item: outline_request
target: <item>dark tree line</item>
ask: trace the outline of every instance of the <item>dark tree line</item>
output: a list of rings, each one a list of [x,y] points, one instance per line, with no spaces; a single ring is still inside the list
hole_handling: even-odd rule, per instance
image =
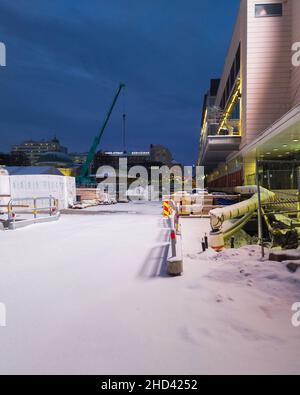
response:
[[[30,164],[29,160],[25,154],[21,152],[15,152],[13,153],[8,154],[6,153],[0,153],[0,165],[5,166],[29,166]]]

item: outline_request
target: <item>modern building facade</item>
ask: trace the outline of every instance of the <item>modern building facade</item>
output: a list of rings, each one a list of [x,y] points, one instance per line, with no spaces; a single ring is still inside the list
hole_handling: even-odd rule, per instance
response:
[[[205,98],[202,119],[200,145],[198,164],[206,167],[208,186],[214,187],[231,186],[253,183],[253,176],[256,170],[256,159],[268,158],[274,160],[298,158],[300,146],[300,68],[292,62],[296,42],[300,43],[300,0],[241,0],[238,16],[221,78],[218,84],[217,91],[211,87]]]
[[[95,156],[93,163],[92,170],[92,174],[96,174],[99,167],[104,166],[110,166],[115,169],[119,169],[119,160],[126,158],[127,162],[129,168],[135,166],[142,166],[150,162],[150,152],[148,151],[143,152],[139,151],[135,152],[125,152],[127,153],[117,151],[113,152],[107,151],[99,151]]]
[[[95,184],[100,182],[106,187],[116,188],[115,192],[118,198],[120,192],[119,188],[125,185],[127,189],[133,182],[137,181],[139,177],[134,175],[125,174],[120,171],[120,159],[127,159],[127,170],[128,172],[135,167],[142,167],[147,170],[148,177],[147,184],[147,188],[151,181],[152,173],[156,173],[164,166],[171,168],[174,166],[181,166],[173,160],[172,154],[168,148],[161,145],[157,145],[151,144],[149,151],[139,151],[117,152],[99,151],[95,156],[91,171],[91,175],[95,180]],[[161,194],[162,188],[162,181],[161,177],[155,187],[152,183],[152,188],[156,188],[157,192]],[[171,190],[172,188],[172,180],[173,174],[171,174]],[[115,176],[117,180],[117,185],[115,185]],[[142,188],[146,187],[144,184]],[[113,170],[111,173],[111,167]]]
[[[42,154],[49,152],[56,152],[67,153],[67,148],[60,145],[60,141],[56,138],[53,139],[48,141],[43,140],[39,141],[35,141],[31,140],[25,141],[19,145],[12,146],[11,152],[12,154],[17,153],[21,153],[25,154],[28,159],[30,165],[35,165],[38,161]]]
[[[140,151],[118,152],[99,151],[95,156],[94,161],[92,167],[92,174],[96,174],[97,170],[100,166],[110,166],[115,169],[119,169],[119,158],[127,158],[127,165],[129,169],[134,166],[142,166],[149,169],[153,166],[166,166],[170,167],[174,164],[172,155],[168,148],[161,145],[156,145],[150,144],[150,151]]]

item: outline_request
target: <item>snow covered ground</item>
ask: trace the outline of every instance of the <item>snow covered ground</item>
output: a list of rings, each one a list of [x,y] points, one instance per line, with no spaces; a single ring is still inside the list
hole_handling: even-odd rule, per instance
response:
[[[292,309],[293,304],[300,301],[300,272],[290,274],[282,263],[268,261],[260,262],[260,246],[249,246],[236,250],[226,250],[219,254],[213,252],[199,253],[201,239],[209,228],[209,220],[183,219],[182,222],[185,257],[185,287],[190,290],[194,297],[198,302],[198,323],[194,322],[189,331],[189,335],[197,345],[198,350],[210,348],[210,361],[214,367],[204,365],[202,370],[210,372],[233,373],[255,373],[278,374],[283,373],[300,374],[300,327],[294,328],[291,322],[293,314]]]
[[[280,263],[262,263],[258,261],[258,250],[254,247],[227,251],[218,256],[212,253],[199,254],[202,234],[210,228],[206,219],[183,220],[185,271],[183,277],[169,278],[165,271],[165,261],[168,250],[168,231],[162,218],[160,204],[134,204],[105,207],[119,213],[92,215],[64,215],[58,223],[41,224],[19,230],[0,232],[1,257],[0,262],[0,302],[5,303],[7,311],[7,326],[0,329],[0,373],[75,374],[189,374],[212,373],[300,373],[300,328],[294,328],[291,323],[291,305],[300,300],[300,273],[290,274]]]

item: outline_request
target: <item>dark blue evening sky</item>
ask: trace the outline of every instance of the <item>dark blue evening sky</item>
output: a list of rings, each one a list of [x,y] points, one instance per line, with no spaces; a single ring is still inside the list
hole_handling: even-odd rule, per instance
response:
[[[132,150],[148,150],[150,143],[162,144],[169,147],[177,160],[190,165],[196,160],[199,137],[199,128],[203,95],[208,87],[210,78],[216,78],[221,74],[238,8],[239,0],[44,0],[0,0],[0,41],[5,43],[7,48],[7,68],[0,67],[1,104],[0,111],[0,151],[9,151],[11,144],[18,143],[25,139],[47,139],[55,135],[72,151],[84,152],[88,150],[94,136],[97,132],[119,82],[124,81],[127,86],[125,97],[118,103],[100,147],[107,150],[122,150],[121,125],[124,102],[127,115],[127,149]]]

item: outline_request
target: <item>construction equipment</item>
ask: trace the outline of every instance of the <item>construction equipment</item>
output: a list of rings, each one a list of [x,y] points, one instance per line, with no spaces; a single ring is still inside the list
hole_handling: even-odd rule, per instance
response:
[[[86,160],[84,164],[81,169],[80,174],[76,180],[77,185],[81,186],[86,185],[91,185],[91,180],[88,174],[91,165],[94,159],[96,152],[108,123],[113,110],[120,94],[123,88],[125,88],[125,84],[121,83],[120,84],[117,91],[115,95],[112,103],[106,116],[103,124],[98,135],[95,138],[89,152]]]

